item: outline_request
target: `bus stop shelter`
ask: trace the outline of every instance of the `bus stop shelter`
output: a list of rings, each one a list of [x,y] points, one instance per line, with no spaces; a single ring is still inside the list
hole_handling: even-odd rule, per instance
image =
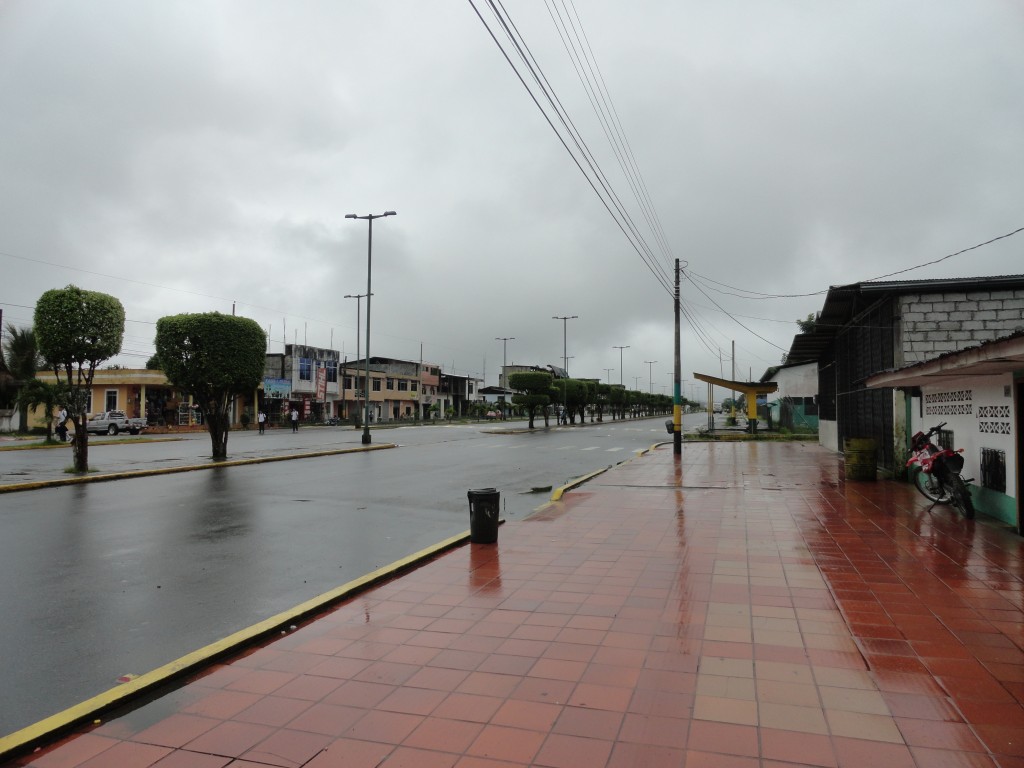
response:
[[[757,396],[776,392],[778,388],[777,383],[771,382],[752,382],[734,381],[694,372],[694,379],[708,384],[708,390],[707,405],[708,409],[709,429],[714,431],[714,405],[713,388],[717,386],[731,391],[744,394],[745,398],[749,431],[757,433]]]

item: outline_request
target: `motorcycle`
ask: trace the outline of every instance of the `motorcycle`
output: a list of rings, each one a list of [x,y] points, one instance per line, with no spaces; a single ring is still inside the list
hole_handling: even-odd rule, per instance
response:
[[[970,479],[965,480],[961,474],[964,464],[963,449],[954,450],[937,446],[931,441],[931,437],[939,432],[946,423],[944,422],[932,428],[926,433],[918,432],[911,439],[910,457],[905,465],[914,475],[915,487],[927,498],[934,503],[951,503],[966,519],[973,519],[976,513],[968,486]]]

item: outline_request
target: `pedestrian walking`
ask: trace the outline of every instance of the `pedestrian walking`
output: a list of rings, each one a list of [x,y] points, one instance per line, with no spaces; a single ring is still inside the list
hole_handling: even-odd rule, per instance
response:
[[[298,431],[299,419],[299,414],[296,408],[293,406],[290,413],[290,416],[292,428],[292,432],[294,433]]]
[[[264,434],[265,430],[265,425],[267,417],[265,412],[261,409],[258,414],[257,421],[258,419],[258,428],[259,434]]]

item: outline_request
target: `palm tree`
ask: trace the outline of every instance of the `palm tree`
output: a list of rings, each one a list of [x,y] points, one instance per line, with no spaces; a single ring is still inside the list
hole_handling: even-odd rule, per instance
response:
[[[38,349],[33,328],[19,328],[11,323],[7,323],[7,338],[4,343],[4,355],[7,367],[16,380],[19,386],[23,386],[35,378],[36,373],[44,363]],[[28,431],[28,405],[23,402],[20,405],[20,421],[22,431]]]
[[[15,402],[23,411],[27,413],[28,408],[42,408],[46,416],[46,440],[50,441],[52,437],[52,415],[59,404],[67,401],[67,388],[60,383],[50,384],[34,378],[23,383],[18,392]],[[27,424],[25,426],[27,432]]]

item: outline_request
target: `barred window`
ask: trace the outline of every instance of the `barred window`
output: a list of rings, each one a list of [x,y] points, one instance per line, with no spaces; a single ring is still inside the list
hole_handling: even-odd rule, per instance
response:
[[[988,488],[992,490],[1005,493],[1006,487],[1006,470],[1005,451],[996,449],[981,448],[981,473],[982,487]]]

